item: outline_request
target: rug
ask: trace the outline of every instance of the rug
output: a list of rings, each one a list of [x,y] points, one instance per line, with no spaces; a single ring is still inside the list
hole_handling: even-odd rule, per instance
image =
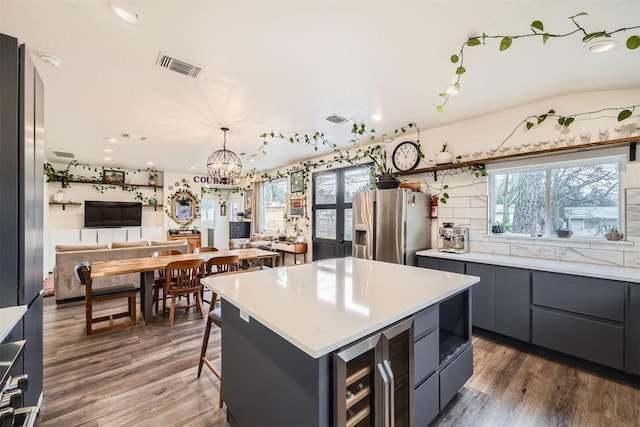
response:
[[[54,279],[53,274],[48,274],[43,280],[43,295],[44,297],[53,296],[54,294]]]

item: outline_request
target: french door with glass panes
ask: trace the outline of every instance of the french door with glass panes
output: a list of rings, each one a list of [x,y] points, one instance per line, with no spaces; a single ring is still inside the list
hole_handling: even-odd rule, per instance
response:
[[[369,190],[371,179],[370,166],[357,166],[320,172],[313,174],[313,256],[314,260],[351,256],[352,234],[352,202],[354,193]]]

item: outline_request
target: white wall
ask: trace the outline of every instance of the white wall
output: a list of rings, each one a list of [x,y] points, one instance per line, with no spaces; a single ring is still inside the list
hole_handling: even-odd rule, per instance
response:
[[[620,125],[616,119],[619,109],[637,104],[640,99],[640,89],[626,90],[572,94],[544,100],[429,130],[421,130],[420,138],[422,149],[426,157],[417,168],[429,167],[429,162],[446,142],[454,156],[498,148],[513,131],[513,136],[503,145],[510,146],[531,143],[529,150],[539,141],[574,138],[577,144],[581,134],[590,133],[592,141],[598,141],[600,131],[608,130],[608,140],[639,134],[635,126],[640,126],[639,111],[631,118],[626,120],[620,134],[613,129]],[[640,161],[627,163],[623,184],[627,190],[626,226],[627,242],[580,242],[576,239],[510,239],[488,235],[487,190],[486,178],[476,178],[466,174],[451,176],[434,181],[432,174],[425,174],[405,176],[403,180],[423,182],[429,194],[438,194],[443,183],[448,184],[450,199],[446,206],[441,205],[438,221],[432,222],[432,242],[437,242],[437,228],[444,222],[454,222],[458,225],[469,225],[471,229],[471,251],[573,261],[640,268],[640,189]],[[568,115],[599,110],[610,107],[612,111],[578,117],[568,129],[562,129],[555,119],[549,119],[542,124],[527,131],[522,123],[525,118],[542,114],[553,108],[560,115]],[[386,147],[389,159],[397,144],[405,140],[415,140],[418,134],[408,134]],[[456,102],[465,102],[462,98],[453,97],[447,110],[455,109]],[[311,183],[307,182],[307,202],[311,202]],[[311,242],[311,226],[305,236],[307,241]],[[425,124],[416,121],[420,128],[426,128]],[[332,155],[314,159],[330,159]],[[621,151],[628,153],[628,148]]]

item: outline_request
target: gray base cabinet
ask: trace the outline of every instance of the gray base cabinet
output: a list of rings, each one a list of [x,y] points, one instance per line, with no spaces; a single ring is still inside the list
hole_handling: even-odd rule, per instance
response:
[[[474,285],[472,289],[472,326],[479,327],[491,331],[495,331],[496,307],[495,297],[496,293],[496,283],[495,266],[482,264],[471,263],[467,263],[466,270],[467,274],[480,277],[480,282]]]
[[[563,313],[537,308],[532,308],[533,330],[532,343],[547,348],[617,369],[623,370],[623,340],[624,328],[620,325],[614,325],[603,322]]]
[[[530,336],[530,318],[529,314],[530,298],[530,271],[515,268],[496,266],[495,301],[495,332],[527,342],[529,342]]]
[[[640,285],[629,284],[627,291],[627,299],[625,309],[627,314],[625,321],[625,371],[631,374],[640,375]]]
[[[472,326],[602,365],[634,375],[640,375],[640,284],[550,272],[420,256],[418,260],[418,266],[455,272],[461,272],[480,277],[480,282],[472,287]]]

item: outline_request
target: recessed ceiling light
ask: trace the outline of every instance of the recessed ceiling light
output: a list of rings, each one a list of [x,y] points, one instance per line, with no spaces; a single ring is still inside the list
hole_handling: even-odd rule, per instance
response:
[[[115,143],[117,140],[114,138],[108,138],[107,141],[111,143]]]
[[[150,165],[154,165],[154,162],[150,161],[149,161],[145,164]]]
[[[190,166],[189,168],[190,170],[194,170],[196,168],[194,166]]]
[[[47,53],[40,53],[38,56],[41,60],[43,62],[56,67],[60,65],[62,61],[61,59],[57,57]]]
[[[105,151],[103,152],[108,153],[113,153],[114,151],[113,149],[107,148],[103,150]]]
[[[252,157],[248,160],[251,162],[254,162],[255,160],[256,159]]]
[[[371,119],[374,121],[378,121],[382,120],[383,116],[384,115],[377,113],[379,114],[375,114],[371,115]]]
[[[111,157],[104,157],[104,160],[109,161],[113,160],[112,159]]]
[[[113,5],[112,7],[115,14],[123,20],[128,22],[135,23],[138,19],[138,15],[131,7],[122,5]]]
[[[599,40],[585,44],[585,49],[592,53],[602,53],[611,50],[617,46],[617,42],[614,40]]]

